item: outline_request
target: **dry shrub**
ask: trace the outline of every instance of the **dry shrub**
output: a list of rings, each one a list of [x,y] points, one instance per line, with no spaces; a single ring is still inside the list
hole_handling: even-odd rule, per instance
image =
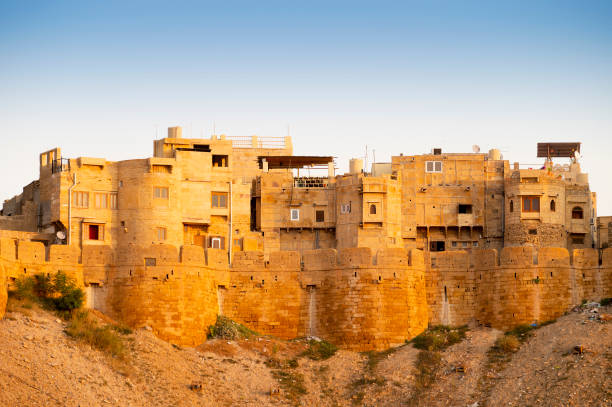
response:
[[[441,357],[438,352],[426,351],[421,351],[418,355],[416,365],[417,370],[416,379],[417,388],[423,389],[430,387],[435,380],[436,374],[441,363]]]
[[[516,351],[520,346],[520,341],[516,336],[512,335],[503,335],[496,340],[495,346],[504,352],[510,353]]]
[[[90,315],[88,311],[76,311],[73,315],[66,329],[66,333],[71,337],[84,342],[95,348],[114,356],[123,359],[125,356],[125,347],[123,341],[118,332],[113,325],[102,325],[96,319]]]

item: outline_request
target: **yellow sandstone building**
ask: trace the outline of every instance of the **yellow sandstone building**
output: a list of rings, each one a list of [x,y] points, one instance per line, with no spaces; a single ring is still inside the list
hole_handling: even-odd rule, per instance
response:
[[[612,249],[604,250],[602,234],[597,228],[596,199],[572,149],[553,156],[572,156],[567,165],[553,164],[550,148],[570,148],[547,143],[548,155],[541,167],[526,169],[502,159],[499,150],[482,153],[447,153],[435,148],[430,154],[393,156],[390,163],[376,163],[366,172],[360,159],[351,160],[349,173],[337,175],[333,157],[294,156],[291,138],[231,138],[217,135],[207,139],[183,139],[180,126],[168,129],[168,137],[155,141],[152,158],[113,162],[100,158],[63,158],[58,148],[40,154],[40,178],[23,188],[23,193],[5,202],[0,217],[0,282],[9,282],[22,275],[68,271],[87,289],[88,305],[134,326],[150,325],[160,337],[181,344],[197,344],[205,339],[207,328],[219,314],[227,315],[261,332],[286,338],[315,334],[355,350],[382,349],[410,339],[431,324],[486,324],[502,328],[554,318],[582,300],[612,297]],[[6,292],[0,289],[0,310]]]

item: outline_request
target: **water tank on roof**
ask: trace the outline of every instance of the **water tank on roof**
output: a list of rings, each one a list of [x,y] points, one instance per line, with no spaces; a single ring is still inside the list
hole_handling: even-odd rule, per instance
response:
[[[363,171],[363,159],[354,158],[350,159],[349,166],[349,171],[351,174],[360,173]]]
[[[488,159],[491,160],[501,160],[501,153],[499,149],[490,149],[488,153]]]

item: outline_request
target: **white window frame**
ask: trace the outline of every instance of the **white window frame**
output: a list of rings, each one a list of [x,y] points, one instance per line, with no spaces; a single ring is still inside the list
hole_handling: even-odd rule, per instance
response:
[[[290,220],[293,221],[299,221],[299,209],[290,209]]]
[[[168,200],[169,198],[169,188],[165,186],[155,186],[154,189],[154,198],[157,199],[163,199]]]
[[[341,214],[346,214],[351,213],[351,201],[349,201],[349,203],[341,205]]]
[[[216,249],[221,249],[221,238],[219,237],[212,237],[211,240],[211,248]]]
[[[167,228],[163,227],[158,227],[156,228],[157,236],[157,240],[159,241],[163,241],[167,240]]]
[[[426,161],[425,164],[425,172],[430,173],[442,173],[443,166],[442,161]],[[435,168],[438,167],[440,168]]]

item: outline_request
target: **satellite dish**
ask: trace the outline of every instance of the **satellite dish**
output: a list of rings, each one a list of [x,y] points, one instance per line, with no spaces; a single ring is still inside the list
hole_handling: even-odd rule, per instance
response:
[[[56,234],[57,238],[61,240],[65,239],[66,237],[66,233],[63,231],[58,231]]]
[[[475,153],[479,153],[480,151],[480,147],[477,145],[473,145],[472,147],[472,151]]]

